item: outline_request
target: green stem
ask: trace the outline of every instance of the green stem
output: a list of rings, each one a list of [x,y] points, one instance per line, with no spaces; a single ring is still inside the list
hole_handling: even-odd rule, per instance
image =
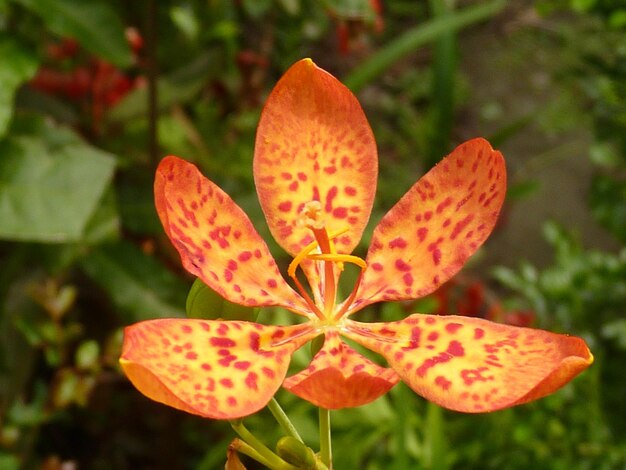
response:
[[[241,438],[244,441],[254,449],[265,461],[261,463],[274,470],[297,470],[295,467],[286,462],[260,441],[244,426],[242,420],[234,420],[229,422],[234,430]]]
[[[331,438],[330,415],[330,410],[322,408],[319,408],[319,419],[320,441],[320,454],[322,462],[331,470],[332,470],[332,449]]]
[[[271,467],[271,464],[258,452],[254,448],[244,441],[240,439],[237,440],[236,451],[246,455],[267,467]]]
[[[286,434],[296,439],[301,442],[303,441],[297,430],[275,398],[272,398],[268,404],[268,408],[272,414]]]

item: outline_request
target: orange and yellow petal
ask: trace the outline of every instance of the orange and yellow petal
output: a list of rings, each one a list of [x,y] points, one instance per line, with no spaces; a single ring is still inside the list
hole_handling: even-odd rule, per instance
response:
[[[126,375],[138,390],[151,399],[187,412],[214,419],[232,419],[252,414],[266,405],[283,381],[293,352],[316,335],[308,324],[282,327],[237,321],[226,322],[191,319],[162,319],[138,323],[125,329],[123,348],[120,363]]]
[[[330,409],[337,409],[364,405],[380,397],[392,388],[399,380],[398,374],[391,369],[378,366],[355,351],[344,343],[335,331],[326,332],[324,345],[314,358],[308,368],[293,376],[287,378],[283,385],[289,391],[319,407]]]
[[[184,267],[229,301],[248,306],[266,306],[279,305],[299,313],[307,312],[307,308],[300,296],[285,282],[267,246],[240,207],[221,189],[202,175],[194,165],[176,157],[165,157],[158,167],[154,186],[156,207],[164,229],[178,251]]]
[[[355,311],[371,303],[379,301],[413,299],[429,294],[460,270],[469,257],[480,247],[494,228],[506,192],[506,173],[504,160],[500,152],[494,150],[486,140],[479,138],[463,143],[419,180],[383,218],[375,229],[367,256],[368,267],[364,274],[358,299],[350,311]]]
[[[428,400],[449,409],[469,413],[494,411],[528,402],[554,392],[571,380],[593,362],[593,357],[584,341],[580,338],[533,329],[498,324],[481,319],[456,316],[437,316],[416,314],[398,322],[366,324],[347,320],[345,335],[386,358],[389,364],[414,391]]]
[[[374,137],[362,109],[355,96],[333,76],[318,67],[308,58],[293,65],[279,81],[268,98],[261,116],[256,137],[254,161],[254,176],[260,202],[273,236],[284,249],[294,256],[313,240],[311,231],[297,222],[306,203],[314,200],[320,202],[325,225],[329,232],[350,228],[347,232],[336,239],[337,252],[350,253],[359,241],[370,214],[376,188],[377,170],[377,151]]]

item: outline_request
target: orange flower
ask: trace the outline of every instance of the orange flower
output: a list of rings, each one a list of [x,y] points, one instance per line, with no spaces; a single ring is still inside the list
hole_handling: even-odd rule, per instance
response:
[[[350,318],[358,311],[375,302],[413,299],[431,293],[457,272],[493,230],[505,194],[506,178],[503,156],[481,138],[464,143],[418,181],[376,226],[365,260],[350,254],[360,239],[371,212],[377,179],[377,153],[374,137],[359,103],[349,90],[307,58],[291,67],[269,96],[258,127],[254,159],[254,175],[260,203],[275,240],[295,258],[287,270],[297,290],[284,280],[269,250],[243,211],[218,187],[200,174],[196,167],[174,156],[163,159],[156,173],[155,197],[158,214],[186,269],[230,301],[253,307],[280,306],[304,317],[305,322],[288,326],[271,326],[248,322],[172,319],[146,321],[126,328],[121,364],[130,381],[148,397],[186,411],[211,418],[230,419],[248,415],[264,407],[281,385],[317,406],[330,409],[359,406],[378,398],[401,380],[425,398],[450,409],[466,412],[486,412],[524,403],[557,390],[592,363],[593,357],[582,339],[538,330],[502,325],[476,318],[414,314],[399,322],[363,323]],[[306,369],[285,379],[292,352],[319,335],[324,335],[324,344]],[[342,302],[337,300],[337,282],[346,263],[356,265],[361,271],[353,291]],[[383,356],[390,367],[376,365],[343,343],[344,336]],[[296,273],[298,266],[304,271],[311,290],[304,289]]]

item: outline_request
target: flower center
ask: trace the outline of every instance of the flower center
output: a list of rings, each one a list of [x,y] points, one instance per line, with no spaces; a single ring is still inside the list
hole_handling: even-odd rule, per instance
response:
[[[306,227],[312,231],[315,241],[306,246],[302,251],[295,256],[288,268],[288,274],[293,280],[301,294],[315,315],[326,324],[334,325],[340,320],[355,299],[366,263],[362,258],[353,255],[337,253],[334,239],[347,232],[350,228],[345,228],[339,231],[328,233],[323,216],[320,201],[311,201],[306,203],[300,214],[298,225]],[[315,303],[301,284],[296,275],[297,268],[306,259],[320,262],[319,269],[322,274],[320,278],[321,296],[321,306]],[[335,274],[335,266],[341,272],[345,262],[357,265],[361,270],[354,288],[346,300],[337,307],[336,301],[337,283],[339,276]],[[310,279],[311,285],[314,280]]]

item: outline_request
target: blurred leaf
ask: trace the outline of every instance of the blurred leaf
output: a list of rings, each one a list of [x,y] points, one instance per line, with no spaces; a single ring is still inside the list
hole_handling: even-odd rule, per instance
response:
[[[180,317],[183,313],[187,286],[153,258],[140,250],[130,243],[121,241],[115,244],[105,245],[92,251],[81,261],[81,265],[87,274],[107,292],[115,306],[119,308],[125,323],[131,323],[152,318],[163,317]]]
[[[16,105],[22,109],[50,116],[57,122],[71,126],[77,126],[79,122],[78,114],[68,101],[61,98],[35,89],[27,86],[19,89],[16,98]]]
[[[13,455],[5,454],[0,451],[0,467],[4,470],[18,470],[22,467],[19,459]]]
[[[449,151],[450,139],[454,123],[455,105],[456,74],[458,58],[457,35],[455,29],[450,29],[444,33],[440,34],[435,43],[433,50],[434,55],[432,68],[431,93],[432,100],[428,115],[427,127],[428,131],[428,143],[425,156],[425,163],[428,167],[433,166]],[[429,4],[433,15],[433,21],[443,21],[449,19],[454,13],[452,2],[445,0],[430,0]]]
[[[87,50],[96,56],[103,58],[122,68],[131,66],[133,62],[133,57],[129,46],[125,37],[123,24],[115,11],[107,1],[101,0],[13,0],[28,8],[40,16],[48,28],[53,32],[63,37],[70,37],[75,39]]]
[[[156,213],[154,202],[153,189],[154,179],[153,172],[148,170],[144,167],[137,166],[133,168],[129,168],[118,177],[116,182],[117,198],[117,203],[124,228],[135,234],[144,235],[162,235],[163,229]]]
[[[99,363],[100,349],[99,344],[94,340],[88,340],[83,342],[82,342],[76,351],[75,356],[75,363],[78,368],[84,370],[93,370],[97,368]]]
[[[119,236],[120,228],[120,217],[118,213],[116,202],[115,193],[111,185],[105,192],[100,203],[88,221],[84,231],[83,242],[93,245],[107,241],[111,241],[115,239]]]
[[[598,222],[606,228],[617,238],[623,242],[626,242],[626,180],[621,180],[612,176],[604,175],[598,175],[593,178],[590,194],[590,205],[594,216]]]
[[[525,198],[530,196],[536,193],[540,189],[541,185],[540,181],[533,179],[529,179],[531,180],[527,180],[515,183],[508,185],[506,197],[510,200],[517,200]]]
[[[201,26],[193,10],[188,3],[184,5],[172,6],[169,11],[170,17],[175,26],[190,40],[194,40],[198,37],[201,27]]]
[[[259,310],[258,308],[252,308],[230,302],[225,299],[197,278],[191,288],[187,297],[186,306],[187,316],[193,318],[233,320],[256,321]]]
[[[25,49],[15,40],[5,37],[0,37],[0,56],[2,59],[2,67],[0,67],[0,138],[5,134],[13,113],[13,105],[14,95],[19,86],[24,82],[30,79],[35,74],[38,64],[35,56]]]
[[[164,110],[174,104],[188,101],[196,95],[212,76],[217,74],[219,69],[215,67],[217,59],[216,53],[208,52],[200,56],[191,63],[167,76],[160,78],[157,82],[157,89],[159,110]],[[148,92],[147,87],[137,87],[108,113],[107,118],[112,121],[125,121],[134,118],[146,116],[148,108]]]
[[[413,52],[419,47],[432,41],[445,34],[458,30],[477,22],[482,21],[496,14],[505,7],[506,1],[497,0],[489,3],[476,5],[428,22],[411,29],[379,50],[366,61],[354,69],[351,74],[343,79],[343,83],[354,92],[358,91],[370,82],[390,68],[394,63]]]
[[[23,241],[56,242],[76,241],[80,239],[87,224],[112,177],[115,163],[112,156],[85,143],[69,130],[43,123],[26,133],[16,132],[0,143],[0,238]]]

